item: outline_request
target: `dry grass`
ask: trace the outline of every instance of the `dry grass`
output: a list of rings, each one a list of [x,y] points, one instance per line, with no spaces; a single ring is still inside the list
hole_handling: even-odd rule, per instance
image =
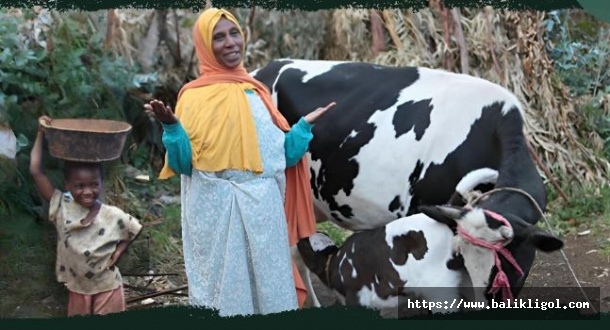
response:
[[[337,40],[349,40],[344,45],[342,53],[337,46],[331,59],[346,59],[401,66],[407,65],[440,68],[456,72],[466,72],[502,85],[514,93],[522,102],[526,111],[525,132],[545,166],[565,185],[597,184],[608,180],[609,164],[607,160],[598,156],[602,144],[596,132],[576,131],[577,123],[583,120],[575,110],[575,103],[569,96],[567,88],[554,77],[553,65],[545,50],[543,21],[545,13],[532,11],[513,12],[505,10],[498,10],[488,7],[481,10],[461,9],[456,13],[433,2],[430,8],[414,12],[410,10],[383,10],[382,15],[385,25],[388,45],[387,50],[374,57],[370,57],[370,39],[365,30],[349,29],[352,24],[349,20],[362,21],[360,12],[334,14],[334,30]],[[587,144],[593,148],[583,145],[582,140],[593,141]],[[348,42],[350,40],[367,41],[363,43]],[[459,17],[459,28],[456,22],[455,17]],[[461,28],[463,37],[457,31]]]

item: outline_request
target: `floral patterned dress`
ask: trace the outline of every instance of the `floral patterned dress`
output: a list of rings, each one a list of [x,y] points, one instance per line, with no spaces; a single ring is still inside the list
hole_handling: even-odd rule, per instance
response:
[[[192,305],[217,309],[221,316],[275,313],[299,308],[294,285],[284,209],[285,173],[286,162],[284,144],[284,133],[274,125],[269,114],[260,98],[255,93],[247,93],[255,122],[264,171],[260,174],[245,171],[229,170],[211,173],[194,169],[191,176],[181,175],[181,185],[183,250],[189,287],[189,298]]]

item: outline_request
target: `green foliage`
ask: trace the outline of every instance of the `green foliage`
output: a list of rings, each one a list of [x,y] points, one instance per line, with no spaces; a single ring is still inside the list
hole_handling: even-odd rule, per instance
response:
[[[142,102],[134,102],[127,92],[132,89],[140,88],[155,81],[155,75],[139,75],[137,69],[103,48],[103,35],[94,31],[80,12],[58,14],[52,11],[52,22],[43,33],[46,45],[27,33],[34,34],[30,19],[37,19],[31,10],[25,9],[22,17],[0,8],[0,97],[0,125],[11,127],[19,141],[17,166],[2,168],[8,173],[2,183],[6,191],[20,191],[20,196],[15,197],[0,191],[0,212],[31,211],[38,198],[29,174],[29,152],[37,130],[39,116],[47,115],[53,118],[88,118],[120,120],[129,122],[139,134],[128,137],[122,160],[132,162],[128,149],[134,143],[137,151],[134,161],[137,166],[145,166],[150,157],[144,157],[149,146],[160,147],[160,136],[152,136],[159,141],[144,140],[154,126],[150,124],[142,110]],[[60,182],[59,171],[60,162],[50,157],[45,149],[44,160],[45,170],[54,182]],[[143,122],[146,126],[140,129]]]
[[[601,103],[601,98],[594,98],[587,104],[582,107],[581,112],[587,126],[591,128],[602,138],[604,143],[603,154],[604,158],[610,159],[610,118],[604,109]],[[606,86],[602,93],[606,95],[610,94],[610,86]]]
[[[330,221],[325,221],[317,224],[317,230],[326,234],[339,246],[344,243],[344,241],[348,238],[350,234],[347,230],[343,229]]]
[[[153,201],[161,195],[175,195],[180,186],[176,179],[161,183],[154,180],[149,184],[137,184],[127,170],[134,166],[144,174],[153,173],[153,165],[158,166],[159,154],[162,148],[159,124],[150,121],[142,110],[142,101],[131,95],[134,89],[154,92],[156,74],[139,74],[138,67],[132,66],[103,47],[103,36],[93,30],[86,12],[52,12],[52,23],[35,39],[32,22],[39,18],[31,9],[22,9],[22,16],[0,8],[0,125],[13,129],[19,143],[16,158],[12,160],[0,159],[0,252],[0,291],[9,296],[0,303],[0,317],[12,317],[18,305],[37,309],[37,314],[48,314],[42,301],[48,297],[61,306],[65,306],[65,289],[54,279],[55,241],[54,230],[44,215],[45,206],[38,193],[29,172],[30,150],[38,128],[38,119],[42,114],[55,118],[94,118],[126,121],[133,126],[121,158],[104,166],[104,201],[117,206],[134,215],[145,225],[161,219],[163,223],[147,226],[119,263],[119,268],[127,270],[146,271],[165,267],[169,270],[181,271],[175,263],[182,263],[179,207],[165,207]],[[45,172],[57,187],[62,187],[61,162],[49,155],[48,148],[44,148],[43,165]],[[54,312],[65,315],[62,308]],[[47,45],[37,42],[46,39]]]
[[[571,94],[575,97],[585,96],[589,101],[577,110],[581,114],[582,122],[575,123],[581,131],[595,131],[604,141],[603,156],[610,159],[610,119],[607,112],[601,103],[602,98],[610,93],[610,26],[585,15],[580,18],[576,13],[568,11],[551,11],[546,21],[546,32],[547,50],[554,61],[557,77],[570,88]],[[589,145],[589,141],[582,141],[585,145]]]
[[[133,154],[132,158],[133,162],[133,165],[137,168],[141,168],[146,167],[149,163],[149,152],[148,148],[144,145],[139,145]]]
[[[10,95],[11,102],[5,102],[8,106],[8,119],[12,127],[23,128],[22,124],[31,129],[36,127],[36,122],[31,123],[32,116],[36,117],[45,114],[54,118],[77,117],[123,119],[122,102],[128,88],[132,87],[131,80],[135,73],[122,59],[114,59],[112,55],[103,51],[101,38],[91,31],[83,31],[69,16],[55,21],[49,32],[53,41],[52,49],[48,50],[35,43],[23,45],[18,31],[20,20],[8,15],[2,15],[0,30],[3,35],[0,46],[3,50],[0,62],[2,87],[0,93],[8,100]]]
[[[570,232],[587,229],[604,228],[610,224],[610,186],[606,185],[598,187],[581,187],[575,186],[564,188],[565,193],[570,197],[568,201],[558,200],[558,194],[554,188],[549,188],[548,195],[548,200],[556,201],[547,207],[548,215],[548,219],[551,225],[551,229],[558,234],[563,234]],[[543,221],[540,225],[545,229],[549,226]]]
[[[126,165],[118,165],[107,168],[105,175],[106,179],[107,202],[120,208],[138,219],[142,224],[146,225],[136,240],[131,244],[127,254],[122,257],[118,267],[125,272],[143,273],[153,270],[160,272],[174,272],[182,270],[182,253],[180,205],[172,204],[166,205],[160,203],[158,199],[162,196],[179,196],[180,192],[179,178],[176,176],[169,180],[158,181],[153,176],[150,183],[139,183],[132,178],[135,174]]]
[[[182,262],[182,243],[181,238],[182,234],[181,219],[181,210],[180,205],[171,205],[163,208],[163,215],[161,224],[155,226],[151,226],[147,231],[150,235],[152,241],[151,244],[151,262],[156,265],[168,264],[168,257],[175,261]]]
[[[561,235],[582,233],[589,232],[595,245],[602,256],[610,256],[610,240],[607,234],[610,229],[610,186],[606,184],[598,187],[593,186],[581,188],[566,189],[566,193],[570,196],[570,200],[566,203],[561,205],[557,204],[549,207],[549,220],[553,233]],[[550,226],[541,221],[540,226],[546,229]],[[556,195],[553,190],[550,195]]]
[[[55,265],[55,244],[56,240],[55,231],[50,222],[46,221],[36,222],[31,220],[31,217],[23,214],[16,213],[8,217],[2,217],[2,225],[0,229],[0,272],[0,290],[3,294],[0,304],[0,318],[18,316],[19,307],[25,307],[21,313],[33,313],[37,315],[20,315],[21,317],[52,316],[64,316],[67,297],[63,285],[56,282],[54,269]],[[54,306],[49,306],[42,302],[49,297],[53,297]]]
[[[606,213],[608,206],[608,202],[610,199],[610,191],[606,188],[597,193],[590,191],[575,191],[570,194],[572,197],[563,208],[555,210],[555,214],[559,220],[581,219],[587,217],[596,217]]]
[[[604,27],[603,23],[592,19],[572,20],[569,11],[550,11],[546,23],[547,50],[554,61],[557,74],[570,88],[573,95],[594,94],[600,88],[605,88],[610,82],[610,58],[610,43],[608,39],[608,27]]]

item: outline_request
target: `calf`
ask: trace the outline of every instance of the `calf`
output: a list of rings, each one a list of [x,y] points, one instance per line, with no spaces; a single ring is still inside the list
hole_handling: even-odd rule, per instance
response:
[[[333,290],[343,304],[351,306],[364,306],[379,309],[398,308],[400,297],[411,296],[433,302],[448,301],[447,305],[430,307],[432,313],[458,311],[458,302],[465,297],[460,287],[462,283],[469,283],[474,288],[476,300],[483,301],[491,297],[480,290],[489,287],[492,270],[498,271],[497,253],[512,240],[519,240],[524,244],[546,252],[557,250],[563,246],[563,242],[537,227],[516,218],[505,219],[500,215],[476,207],[467,211],[453,206],[422,206],[419,213],[393,221],[379,228],[357,232],[350,236],[341,247],[337,247],[329,237],[321,233],[300,240],[297,246],[305,264],[327,286]],[[492,283],[497,286],[503,283]]]

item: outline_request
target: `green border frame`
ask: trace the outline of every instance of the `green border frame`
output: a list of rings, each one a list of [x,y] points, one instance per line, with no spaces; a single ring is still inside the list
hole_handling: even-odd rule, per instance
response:
[[[229,328],[240,329],[262,325],[275,325],[309,329],[324,326],[354,327],[358,328],[373,325],[379,326],[379,322],[383,322],[383,329],[411,327],[421,325],[441,329],[447,326],[467,326],[476,324],[480,326],[494,328],[500,325],[527,327],[536,327],[543,325],[555,328],[581,326],[600,328],[607,328],[610,323],[610,314],[602,314],[589,319],[571,320],[545,320],[544,312],[520,311],[514,310],[514,320],[507,320],[500,315],[494,321],[492,312],[483,311],[481,317],[486,320],[473,320],[473,315],[466,316],[468,320],[460,320],[459,314],[435,320],[431,317],[403,320],[382,319],[378,312],[361,308],[330,307],[321,309],[311,309],[264,316],[221,318],[213,311],[189,307],[168,307],[126,312],[116,315],[44,319],[14,319],[0,318],[0,330],[25,329],[61,329],[78,328],[87,330],[131,327],[174,328],[206,328],[222,326]],[[216,7],[250,7],[254,5],[265,9],[290,10],[298,9],[310,11],[343,8],[411,8],[418,10],[427,7],[428,0],[405,0],[401,1],[375,0],[342,1],[338,0],[283,0],[271,1],[220,0],[212,2]],[[158,2],[139,0],[135,1],[113,0],[63,0],[53,1],[31,0],[0,0],[0,7],[17,7],[22,8],[36,6],[56,9],[61,11],[74,9],[90,11],[113,8],[190,8],[197,11],[205,7],[205,0],[165,0]],[[446,7],[478,7],[487,6],[515,10],[533,9],[546,11],[558,9],[581,9],[580,0],[443,0]],[[596,0],[602,2],[601,6],[610,8],[610,0]],[[541,320],[530,320],[539,315]]]

